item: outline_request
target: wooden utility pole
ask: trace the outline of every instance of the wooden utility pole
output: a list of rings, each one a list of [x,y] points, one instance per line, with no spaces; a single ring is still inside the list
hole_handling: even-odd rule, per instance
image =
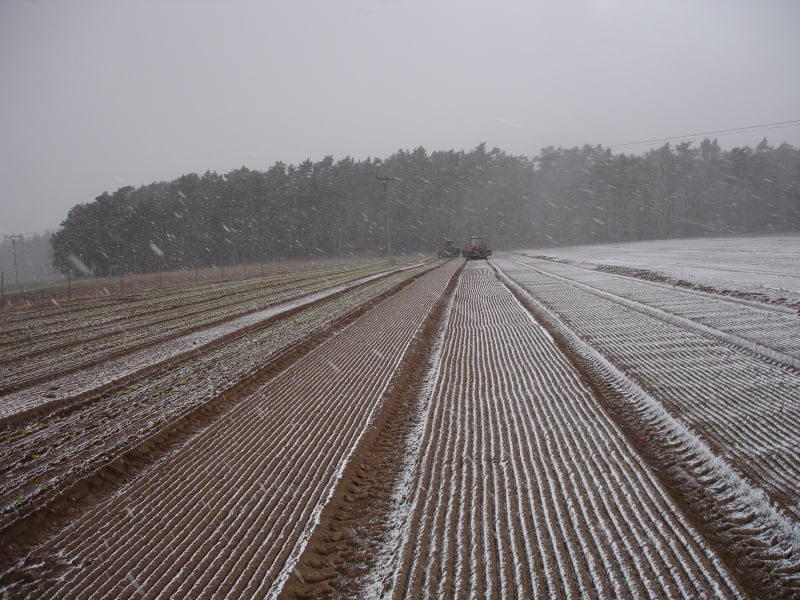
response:
[[[394,177],[382,176],[384,177],[376,176],[378,180],[382,182],[384,190],[384,194],[386,217],[387,252],[389,258],[392,258],[390,228],[390,212],[388,198],[388,183],[394,180]]]
[[[18,278],[17,263],[16,254],[15,243],[17,239],[21,239],[23,236],[19,234],[15,234],[11,235],[5,235],[5,238],[11,239],[12,243],[12,247],[14,263],[15,277],[15,287],[18,287]]]

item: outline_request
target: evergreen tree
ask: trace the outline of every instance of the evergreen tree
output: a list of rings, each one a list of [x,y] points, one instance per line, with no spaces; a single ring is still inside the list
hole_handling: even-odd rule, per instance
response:
[[[773,149],[764,139],[754,150],[746,147],[723,152],[715,140],[703,140],[697,148],[690,143],[668,144],[639,156],[612,153],[604,147],[543,148],[535,158],[515,157],[481,143],[469,151],[400,150],[388,158],[306,160],[295,166],[278,162],[263,172],[242,167],[221,176],[212,172],[183,175],[175,180],[103,193],[90,203],[73,206],[58,232],[52,235],[53,263],[63,273],[106,275],[278,259],[387,252],[387,210],[393,252],[431,252],[447,236],[461,243],[471,234],[487,235],[496,249],[726,233],[800,230],[800,151],[787,143]],[[378,176],[391,175],[387,202]]]

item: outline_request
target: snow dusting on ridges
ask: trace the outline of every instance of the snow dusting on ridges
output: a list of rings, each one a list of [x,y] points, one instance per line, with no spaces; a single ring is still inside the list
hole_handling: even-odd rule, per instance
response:
[[[62,405],[77,397],[114,383],[135,377],[137,373],[180,357],[188,357],[204,350],[204,346],[257,325],[274,317],[363,285],[388,275],[382,272],[331,286],[328,278],[315,284],[309,283],[299,288],[294,285],[290,300],[283,302],[279,301],[283,294],[264,294],[262,302],[271,306],[237,317],[231,317],[216,325],[198,328],[190,333],[172,339],[167,331],[161,332],[166,340],[153,343],[144,349],[123,352],[119,358],[110,358],[92,366],[86,366],[77,371],[18,391],[0,395],[0,422],[45,408],[49,405]],[[399,273],[415,267],[401,267],[395,270]],[[128,339],[125,345],[134,345]]]
[[[53,597],[119,597],[139,589],[165,596],[274,597],[288,576],[341,472],[380,404],[388,382],[426,314],[441,295],[453,266],[424,275],[420,281],[380,304],[259,389],[173,455],[164,459],[121,491],[116,498],[81,517],[39,551],[50,561],[61,559],[67,574],[55,580],[40,581],[38,589]]]
[[[800,369],[800,316],[797,311],[787,307],[731,297],[593,270],[589,270],[564,263],[525,259],[521,262],[555,278],[562,278],[595,294],[610,298],[627,306],[653,315],[665,320],[706,333]]]
[[[796,518],[800,518],[800,432],[796,425],[800,420],[800,372],[791,364],[796,358],[766,351],[758,354],[736,337],[718,331],[709,333],[706,327],[641,304],[542,271],[532,258],[526,264],[502,262],[509,275],[550,308],[582,337],[656,398],[673,414],[698,432],[706,442],[733,463]],[[737,303],[711,302],[719,312],[736,311]],[[789,317],[795,321],[786,326],[796,331],[800,324],[800,317]]]
[[[680,284],[694,285],[718,290],[723,293],[746,298],[754,298],[774,304],[800,308],[800,233],[741,237],[658,240],[573,247],[547,248],[544,253],[558,260],[565,260],[593,268],[604,266],[626,270],[643,270],[642,276],[658,275]],[[534,256],[534,250],[525,253]]]
[[[185,361],[165,367],[134,383],[93,398],[67,412],[21,423],[15,428],[7,428],[3,455],[0,459],[0,470],[5,484],[0,495],[0,527],[4,528],[42,503],[58,494],[78,476],[89,473],[133,447],[148,443],[148,439],[158,431],[183,420],[190,419],[193,411],[201,410],[246,378],[253,376],[269,361],[315,331],[320,329],[352,310],[353,306],[372,300],[424,268],[420,267],[367,282],[360,286],[343,286],[350,289],[340,295],[255,330],[246,330],[240,338],[228,339],[220,347],[200,346],[201,352],[187,356]],[[205,339],[206,343],[215,338],[218,328],[195,333],[194,339]],[[292,303],[292,308],[300,308],[312,303],[313,296]],[[240,319],[226,325],[225,329],[243,327]],[[248,321],[260,317],[257,313],[241,318]],[[151,361],[163,361],[166,357],[153,355]],[[326,298],[329,294],[321,292],[316,299]],[[285,306],[277,312],[286,312],[289,308]]]
[[[403,547],[393,588],[393,597],[634,597],[638,596],[737,597],[737,589],[713,554],[685,520],[604,412],[549,336],[486,267],[471,263],[463,274],[450,314],[423,435]]]
[[[724,458],[714,453],[706,442],[705,421],[695,423],[693,429],[686,427],[681,413],[672,414],[658,396],[659,388],[648,387],[646,391],[631,378],[637,364],[647,363],[646,356],[632,362],[606,356],[607,350],[579,326],[587,323],[573,318],[584,312],[588,321],[607,323],[625,323],[629,315],[616,311],[614,307],[576,301],[575,291],[558,295],[559,301],[551,304],[544,299],[550,299],[555,285],[545,278],[530,280],[531,269],[521,268],[515,261],[502,259],[495,261],[499,277],[524,300],[548,326],[606,395],[604,403],[616,413],[618,420],[630,431],[638,432],[641,447],[667,483],[678,488],[672,490],[694,516],[694,522],[702,527],[705,535],[714,541],[716,550],[726,556],[729,567],[735,569],[747,584],[750,592],[760,597],[796,597],[800,592],[800,523],[783,512],[788,506],[778,507],[753,483],[742,478],[739,470],[731,465],[729,452]],[[637,344],[629,339],[639,353],[649,345],[646,339]],[[680,394],[690,394],[692,386],[683,386]],[[701,356],[692,361],[703,363],[707,357]],[[698,350],[709,349],[707,343]]]
[[[0,367],[0,393],[6,393],[56,376],[62,371],[72,372],[108,359],[114,355],[180,335],[199,327],[210,327],[243,314],[252,313],[297,297],[391,270],[384,262],[359,266],[272,276],[205,286],[201,289],[157,290],[140,298],[122,297],[114,305],[106,302],[86,304],[80,303],[67,309],[41,308],[3,316],[0,320]]]

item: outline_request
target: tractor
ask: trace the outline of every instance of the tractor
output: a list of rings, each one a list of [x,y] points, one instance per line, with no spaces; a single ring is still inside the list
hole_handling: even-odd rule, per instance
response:
[[[440,258],[448,258],[453,257],[458,255],[459,251],[453,244],[451,239],[445,238],[443,245],[437,247],[437,256]]]
[[[492,254],[492,250],[489,248],[487,240],[482,236],[478,235],[474,235],[470,237],[468,244],[462,251],[462,257],[469,259],[487,259]]]

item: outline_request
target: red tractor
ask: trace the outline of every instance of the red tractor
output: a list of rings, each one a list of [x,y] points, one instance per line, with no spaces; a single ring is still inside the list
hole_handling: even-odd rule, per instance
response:
[[[467,245],[462,251],[462,256],[468,259],[487,259],[492,254],[492,250],[489,247],[487,241],[483,236],[474,235],[471,236]]]

